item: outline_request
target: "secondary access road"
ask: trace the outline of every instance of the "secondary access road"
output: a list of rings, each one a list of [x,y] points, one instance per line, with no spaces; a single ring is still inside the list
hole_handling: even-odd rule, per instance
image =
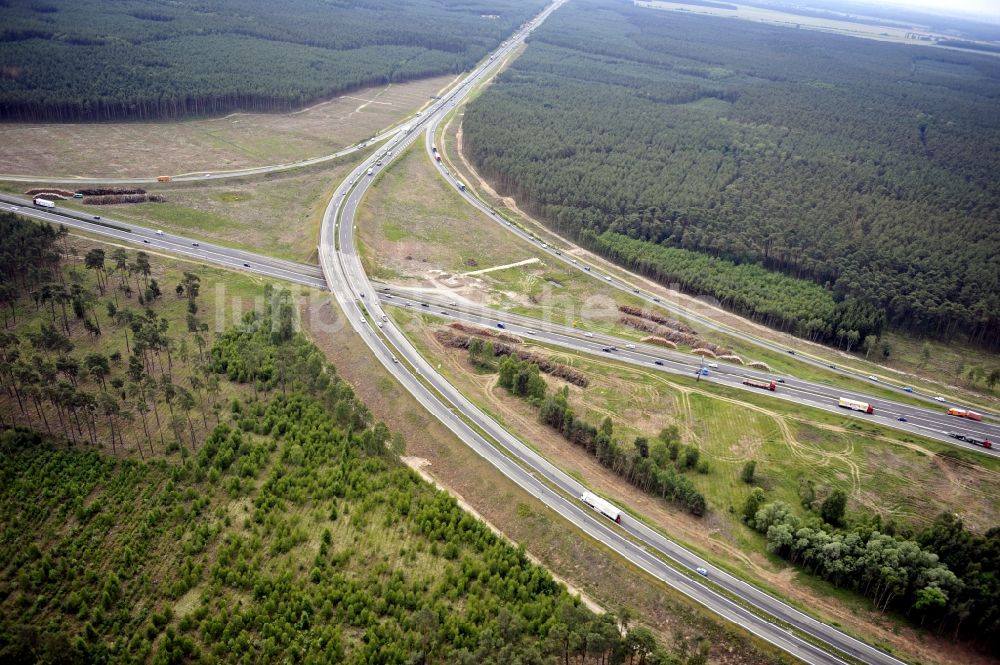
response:
[[[353,245],[354,216],[365,193],[378,169],[379,156],[387,162],[416,139],[416,131],[389,139],[384,153],[357,168],[338,188],[327,209],[321,231],[320,260],[329,285],[346,316],[371,349],[374,355],[428,410],[505,475],[589,535],[615,550],[623,557],[718,613],[808,663],[841,663],[842,658],[786,629],[786,625],[861,661],[889,665],[900,661],[804,614],[756,588],[721,571],[710,571],[711,584],[677,571],[709,566],[695,555],[641,523],[626,518],[624,526],[616,528],[575,500],[586,488],[541,457],[472,404],[432,368],[382,310]],[[487,63],[473,71],[451,94],[434,106],[418,126],[450,110],[515,45],[557,6],[556,2],[503,46]],[[742,603],[736,604],[715,589],[719,588]]]

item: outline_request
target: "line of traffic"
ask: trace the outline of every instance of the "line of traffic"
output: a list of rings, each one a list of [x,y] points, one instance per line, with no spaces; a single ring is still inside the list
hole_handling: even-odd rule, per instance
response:
[[[338,190],[327,210],[322,229],[320,260],[332,289],[350,321],[382,363],[416,398],[462,438],[465,442],[514,481],[588,533],[614,547],[623,556],[687,593],[719,614],[746,627],[807,662],[839,663],[843,660],[752,612],[735,616],[730,601],[707,586],[689,581],[681,584],[659,556],[670,557],[671,548],[663,546],[665,539],[638,522],[629,521],[621,529],[646,544],[642,547],[595,521],[593,512],[582,511],[578,502],[568,497],[578,497],[586,488],[539,456],[468,401],[428,364],[399,329],[385,316],[353,246],[354,213],[379,167],[374,160],[359,167]],[[771,616],[780,616],[782,621],[863,661],[898,664],[896,659],[806,616],[763,592],[753,593],[745,583],[721,574],[719,580],[726,590]],[[434,119],[448,110],[489,67],[483,66],[474,71],[467,80],[428,115]],[[413,142],[416,133],[402,134],[387,142],[386,149],[397,154]],[[530,466],[530,473],[481,436],[476,428],[488,434],[495,442]],[[702,567],[709,565],[671,541],[670,545],[682,554],[681,566],[690,561]],[[368,324],[368,312],[387,323],[378,333]],[[523,32],[512,39],[510,47],[523,37]],[[501,56],[511,48],[506,46],[494,56]],[[659,555],[654,557],[645,548],[653,548]],[[419,379],[407,370],[412,366]]]

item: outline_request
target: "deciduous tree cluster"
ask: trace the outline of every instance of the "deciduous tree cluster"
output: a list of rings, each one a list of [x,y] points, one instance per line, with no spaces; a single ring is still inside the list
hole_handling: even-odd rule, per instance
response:
[[[749,525],[766,536],[769,549],[779,555],[840,587],[852,589],[871,599],[878,611],[896,610],[916,621],[940,631],[967,638],[995,653],[1000,646],[997,636],[1000,628],[1000,529],[992,529],[984,535],[971,534],[952,514],[942,514],[931,527],[911,539],[879,531],[878,524],[861,524],[850,529],[836,530],[814,518],[801,520],[781,501],[763,504],[763,491],[755,487],[744,508],[744,517]],[[842,502],[835,492],[824,504],[822,510],[824,520],[830,522],[830,498]]]
[[[511,355],[501,358],[499,365],[499,384],[511,394],[528,400],[539,407],[539,421],[557,431],[566,439],[596,457],[600,463],[645,492],[659,495],[662,499],[677,503],[694,515],[701,516],[708,510],[705,498],[683,472],[694,469],[707,473],[707,463],[703,461],[699,464],[700,453],[696,446],[681,446],[678,430],[674,427],[663,430],[653,444],[641,437],[636,439],[631,450],[614,437],[613,424],[607,417],[598,429],[577,416],[568,402],[568,386],[550,393],[536,363]],[[491,369],[480,360],[488,347],[480,342],[475,349],[469,348],[470,361],[479,368]],[[492,351],[487,356],[492,359]]]

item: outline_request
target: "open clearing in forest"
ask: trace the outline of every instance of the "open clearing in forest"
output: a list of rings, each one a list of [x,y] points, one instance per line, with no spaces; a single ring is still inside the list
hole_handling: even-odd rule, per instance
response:
[[[452,81],[453,76],[441,76],[410,82],[363,89],[286,114],[234,113],[221,118],[176,122],[85,124],[0,124],[0,170],[9,174],[28,174],[40,176],[139,177],[206,171],[213,172],[295,161],[325,155],[363,140],[413,114]]]
[[[483,267],[504,265],[532,258],[535,254],[529,245],[512,242],[507,233],[469,206],[437,176],[424,152],[422,142],[417,142],[378,176],[375,183],[366,195],[357,218],[359,240],[366,250],[365,258],[370,274],[384,278],[395,278],[401,283],[416,284],[423,280],[454,276]]]
[[[469,205],[439,177],[426,156],[422,144],[417,144],[379,175],[360,208],[357,219],[359,247],[368,275],[402,286],[448,292],[455,297],[511,311],[608,331],[619,316],[617,303],[639,303],[636,299],[569,269],[529,243],[519,239]]]
[[[750,489],[739,477],[745,461],[757,460],[756,485],[764,487],[769,500],[781,499],[803,515],[798,492],[800,478],[815,483],[818,505],[833,489],[843,489],[850,496],[849,511],[875,512],[902,525],[924,527],[942,510],[957,513],[971,529],[982,530],[993,526],[1000,503],[1000,462],[977,455],[972,463],[939,455],[947,447],[881,428],[859,431],[850,419],[824,412],[799,408],[757,395],[625,366],[612,361],[532,346],[583,372],[592,382],[586,390],[569,385],[570,402],[577,414],[596,426],[606,416],[612,417],[616,436],[627,447],[635,436],[654,436],[663,426],[678,425],[684,443],[697,444],[710,467],[709,474],[687,473],[707,498],[711,512],[700,520],[635,488],[599,464],[596,459],[538,422],[537,408],[497,387],[495,374],[478,372],[468,363],[466,351],[442,347],[434,337],[435,317],[396,308],[389,310],[424,355],[466,395],[563,470],[724,566],[755,578],[801,607],[809,607],[857,634],[870,635],[900,652],[918,654],[923,662],[943,664],[944,642],[927,635],[918,640],[912,629],[892,618],[875,613],[867,601],[816,579],[801,584],[795,570],[766,553],[764,538],[744,526],[730,509],[739,510]],[[550,389],[561,389],[566,383],[545,376]]]
[[[722,6],[716,7],[688,4],[680,0],[673,2],[665,0],[636,0],[636,6],[657,10],[674,11],[737,19],[785,27],[817,30],[848,36],[920,45],[932,45],[931,41],[923,41],[907,36],[919,33],[928,38],[933,35],[944,39],[947,35],[933,33],[929,31],[900,23],[892,25],[888,20],[871,17],[869,24],[862,21],[866,18],[851,14],[857,19],[852,21],[838,19],[835,10],[828,17],[810,16],[757,6],[744,5],[723,0]]]

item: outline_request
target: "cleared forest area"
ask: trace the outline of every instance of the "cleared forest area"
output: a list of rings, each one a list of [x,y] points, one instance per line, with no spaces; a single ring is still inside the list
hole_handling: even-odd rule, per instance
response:
[[[50,123],[0,123],[0,159],[3,173],[61,177],[128,177],[220,171],[291,162],[326,155],[369,138],[406,118],[437,94],[453,79],[448,75],[355,90],[301,110],[285,113],[233,113],[220,118],[187,120],[180,122]]]

